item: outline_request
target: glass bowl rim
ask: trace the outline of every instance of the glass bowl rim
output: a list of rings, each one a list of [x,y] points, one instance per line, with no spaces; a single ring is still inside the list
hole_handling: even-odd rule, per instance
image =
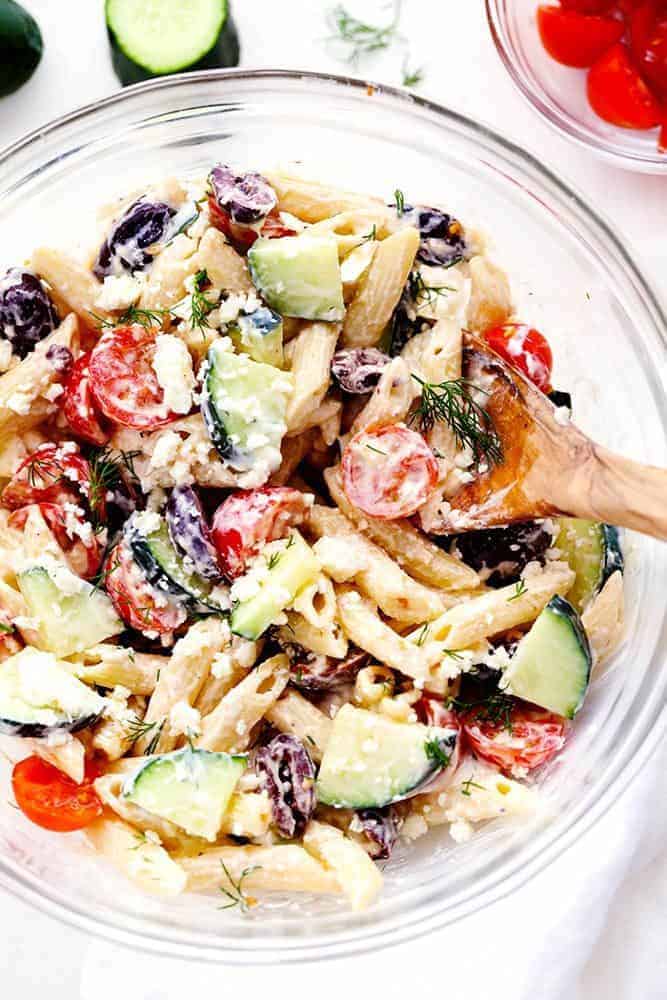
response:
[[[178,939],[173,928],[148,929],[141,925],[144,918],[124,919],[91,915],[83,902],[73,905],[41,887],[36,877],[21,871],[18,866],[0,857],[0,885],[12,894],[67,925],[123,946],[172,957],[214,963],[251,965],[282,964],[337,958],[398,944],[435,931],[513,893],[562,854],[598,821],[653,755],[667,729],[667,704],[653,714],[652,724],[626,763],[599,783],[597,799],[569,820],[561,831],[552,824],[540,849],[524,848],[524,866],[497,880],[472,899],[463,902],[456,913],[443,913],[440,906],[431,906],[429,912],[395,920],[387,927],[355,927],[345,934],[299,942],[276,936],[240,949],[221,944],[214,949]],[[139,83],[62,115],[20,137],[0,152],[0,168],[40,139],[56,136],[58,131],[110,107],[118,107],[139,95],[193,84],[224,80],[249,81],[259,80],[304,83],[315,81],[360,92],[370,89],[381,99],[385,97],[405,112],[416,106],[463,129],[467,139],[485,142],[520,161],[523,171],[534,171],[547,186],[551,185],[569,206],[592,223],[621,261],[652,319],[656,332],[667,350],[667,318],[652,288],[610,226],[579,194],[528,151],[488,126],[436,102],[398,88],[351,76],[307,71],[263,68],[255,70],[231,69],[201,71],[167,76]]]
[[[514,56],[515,50],[509,36],[505,11],[506,0],[485,0],[487,20],[497,52],[512,82],[530,106],[557,132],[611,164],[633,170],[658,175],[667,174],[667,155],[656,151],[652,153],[626,150],[620,151],[613,141],[594,136],[571,114],[556,106],[543,89],[537,90]]]

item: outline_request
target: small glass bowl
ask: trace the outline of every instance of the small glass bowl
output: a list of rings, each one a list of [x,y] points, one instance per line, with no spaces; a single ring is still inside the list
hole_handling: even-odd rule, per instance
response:
[[[569,138],[592,150],[599,157],[617,166],[644,173],[667,174],[667,154],[659,152],[657,146],[658,130],[640,131],[610,125],[595,114],[588,103],[586,91],[586,70],[567,67],[556,62],[542,46],[535,17],[540,0],[485,0],[489,26],[500,57],[512,80],[522,94],[547,122]]]

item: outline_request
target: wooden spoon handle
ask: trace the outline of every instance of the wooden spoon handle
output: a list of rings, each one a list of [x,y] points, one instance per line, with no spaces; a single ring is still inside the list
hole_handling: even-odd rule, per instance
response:
[[[554,477],[549,491],[551,499],[560,509],[579,517],[606,522],[638,531],[667,541],[667,469],[643,465],[618,455],[590,442],[585,459],[577,466],[563,470],[566,474]]]

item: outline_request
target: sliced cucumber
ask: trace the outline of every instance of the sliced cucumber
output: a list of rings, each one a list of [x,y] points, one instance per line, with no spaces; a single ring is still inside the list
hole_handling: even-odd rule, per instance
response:
[[[19,573],[17,578],[21,592],[26,603],[28,616],[35,621],[38,638],[35,643],[40,648],[64,657],[84,650],[122,632],[125,627],[116,614],[109,598],[103,591],[78,578],[63,566],[45,562],[44,565],[36,565]]]
[[[273,366],[256,362],[245,355],[233,354],[216,342],[209,349],[202,404],[202,413],[212,442],[220,455],[230,467],[240,472],[264,467],[265,477],[280,463],[280,446],[286,427],[287,401],[292,389],[291,377]]]
[[[283,315],[325,321],[337,321],[343,318],[345,310],[337,244],[332,237],[303,236],[256,240],[248,252],[248,260],[252,280],[269,305]]]
[[[236,595],[252,594],[246,599],[240,599],[233,609],[231,617],[231,628],[232,632],[247,639],[256,640],[294,600],[302,589],[316,580],[320,570],[320,565],[311,548],[297,531],[293,531],[288,540],[270,543],[254,562],[249,572],[235,582],[231,591],[233,601]]]
[[[177,551],[172,543],[167,524],[163,517],[151,511],[147,516],[145,512],[131,517],[126,526],[126,535],[135,561],[142,571],[150,584],[177,597],[195,601],[221,611],[223,606],[215,598],[216,591],[212,583],[206,580],[186,565],[186,561]]]
[[[3,0],[0,4],[0,97],[6,96],[18,90],[33,74],[41,59],[43,48],[42,36],[38,25],[32,16],[21,6],[13,0]]]
[[[253,360],[280,368],[283,363],[283,325],[281,316],[267,307],[262,307],[246,315],[241,314],[234,325],[227,330],[237,350],[249,355]]]
[[[125,780],[122,793],[125,799],[155,815],[172,822],[190,834],[211,841],[215,840],[230,799],[247,763],[245,756],[188,748],[154,757]]]
[[[561,550],[565,559],[576,574],[574,584],[566,596],[572,605],[581,613],[589,602],[591,598],[597,594],[611,574],[618,570],[623,571],[624,565],[618,530],[613,525],[573,518],[561,518],[559,522],[559,532],[554,542],[555,547]]]
[[[457,736],[455,730],[396,722],[386,717],[345,704],[336,715],[319,770],[316,786],[319,802],[341,808],[380,808],[415,794],[433,779],[448,763],[455,750]]]
[[[240,55],[238,35],[229,11],[227,0],[125,0],[106,0],[106,19],[112,50],[112,61],[117,75],[123,85],[135,83],[153,76],[188,70],[238,65]]]
[[[554,596],[538,617],[529,632],[520,642],[503,676],[502,687],[516,696],[569,719],[573,718],[583,703],[588,686],[592,662],[592,655],[587,635],[577,612],[571,604],[560,596]]]
[[[102,712],[105,704],[104,699],[76,678],[50,653],[27,647],[0,664],[0,732],[15,736],[41,738],[57,731],[76,732],[94,723]]]

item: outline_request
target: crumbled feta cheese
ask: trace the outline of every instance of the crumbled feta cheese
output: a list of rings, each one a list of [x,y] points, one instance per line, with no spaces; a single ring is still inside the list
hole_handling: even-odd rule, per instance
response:
[[[159,334],[156,340],[156,349],[152,364],[160,386],[163,390],[165,406],[174,413],[187,414],[192,406],[192,394],[195,387],[195,379],[191,357],[184,342],[172,334]]]
[[[133,276],[124,273],[117,275],[111,275],[104,278],[103,286],[95,301],[96,307],[104,311],[124,310],[137,302],[142,292],[143,286],[143,278]]]
[[[10,341],[6,339],[0,339],[0,372],[6,372],[10,366],[12,358],[12,346]]]
[[[171,707],[169,714],[169,724],[172,732],[194,736],[198,735],[201,730],[201,716],[199,711],[184,700],[180,700]]]

